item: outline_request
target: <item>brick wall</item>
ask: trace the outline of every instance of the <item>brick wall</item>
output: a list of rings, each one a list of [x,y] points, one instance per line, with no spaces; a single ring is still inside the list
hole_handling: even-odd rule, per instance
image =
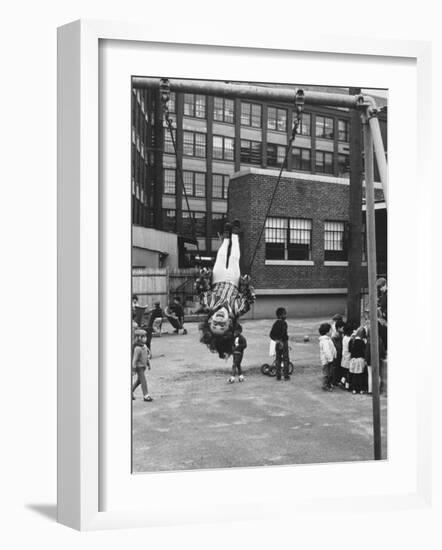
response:
[[[349,186],[336,183],[304,181],[292,178],[281,178],[269,215],[277,217],[297,217],[312,219],[312,266],[265,265],[265,236],[263,232],[251,271],[253,281],[255,288],[310,289],[347,288],[347,266],[324,266],[324,221],[328,220],[348,222]],[[230,219],[239,218],[242,223],[243,236],[241,244],[242,250],[242,272],[250,272],[250,260],[264,222],[267,210],[277,177],[268,175],[249,174],[232,179],[230,185],[228,214]]]

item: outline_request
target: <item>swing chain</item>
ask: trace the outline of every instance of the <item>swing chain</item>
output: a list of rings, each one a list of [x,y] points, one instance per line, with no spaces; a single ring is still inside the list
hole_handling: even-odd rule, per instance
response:
[[[298,89],[296,92],[294,101],[295,107],[295,114],[292,131],[292,134],[286,146],[285,157],[280,169],[278,177],[272,193],[260,232],[249,263],[249,271],[251,274],[254,260],[265,229],[266,221],[270,213],[273,202],[280,183],[283,171],[286,165],[289,154],[297,134],[301,132],[298,130],[302,121],[302,117],[305,100],[305,95],[303,89]]]
[[[303,110],[305,103],[305,97],[304,90],[298,89],[296,92],[294,101],[295,107],[295,114],[291,140],[292,143],[295,139],[295,136],[301,132],[298,130],[302,122],[302,118]]]
[[[167,78],[161,78],[159,88],[160,96],[164,117],[167,125],[177,161],[177,170],[181,184],[182,189],[191,223],[193,238],[196,244],[198,258],[201,264],[201,257],[194,219],[191,212],[186,188],[184,182],[181,164],[178,160],[178,154],[176,140],[173,133],[173,123],[174,121],[170,116],[168,105],[171,96],[170,83]]]
[[[170,93],[170,84],[168,78],[162,78],[160,81],[159,92],[160,90],[160,98],[162,103],[162,107],[165,119],[170,128],[173,121],[170,116],[168,105],[170,100],[171,91]]]

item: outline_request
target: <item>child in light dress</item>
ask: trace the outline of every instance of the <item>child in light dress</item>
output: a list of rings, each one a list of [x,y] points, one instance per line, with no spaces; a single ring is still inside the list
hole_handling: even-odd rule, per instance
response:
[[[365,328],[361,327],[357,331],[355,337],[350,340],[349,347],[351,357],[349,366],[350,380],[350,389],[353,394],[365,394],[367,389],[366,382],[366,363],[365,359],[366,345],[366,332]]]
[[[351,356],[349,346],[353,332],[353,328],[349,323],[345,323],[343,329],[342,349],[341,370],[341,378],[340,382],[346,390],[350,390],[349,375],[349,371]]]

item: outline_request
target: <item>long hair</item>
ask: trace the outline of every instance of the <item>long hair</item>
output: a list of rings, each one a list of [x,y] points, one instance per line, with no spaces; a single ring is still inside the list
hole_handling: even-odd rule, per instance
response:
[[[210,328],[209,320],[213,312],[211,312],[199,326],[200,333],[201,335],[200,342],[206,345],[212,353],[217,353],[221,359],[229,357],[233,353],[234,341],[234,331],[240,325],[236,319],[233,319],[230,327],[224,334],[220,335],[213,334]]]

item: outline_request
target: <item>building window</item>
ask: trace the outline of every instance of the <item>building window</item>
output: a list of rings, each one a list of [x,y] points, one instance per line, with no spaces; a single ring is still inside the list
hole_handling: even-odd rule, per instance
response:
[[[345,154],[339,154],[338,157],[338,175],[341,176],[348,177],[350,173],[350,164],[349,155]]]
[[[267,166],[282,166],[285,159],[286,147],[280,145],[268,143],[267,146]]]
[[[170,92],[170,97],[168,105],[169,113],[176,113],[176,93],[174,92]]]
[[[205,197],[206,193],[206,173],[194,172],[194,196],[197,197]]]
[[[183,210],[182,214],[183,226],[183,233],[187,235],[194,235],[194,234],[198,237],[202,237],[206,236],[206,212],[191,211],[189,216],[189,211]]]
[[[283,131],[285,132],[287,129],[287,110],[274,107],[269,107],[268,110],[267,128],[270,130]]]
[[[183,154],[188,156],[201,157],[206,157],[206,134],[188,131],[183,131]]]
[[[163,209],[163,227],[165,231],[171,232],[175,232],[176,230],[176,210],[172,209]]]
[[[333,139],[334,135],[334,122],[333,118],[316,115],[316,131],[315,135],[319,138],[329,139]]]
[[[168,153],[175,154],[175,152],[172,140],[170,133],[171,132],[167,129],[168,130],[164,132],[164,153]],[[176,131],[172,129],[173,137],[176,145]]]
[[[241,102],[241,125],[245,126],[249,126],[257,128],[261,128],[261,123],[262,117],[261,112],[262,110],[261,105]]]
[[[220,174],[213,174],[212,179],[212,197],[215,199],[227,199],[228,197],[229,176]]]
[[[232,123],[234,122],[234,100],[216,97],[214,99],[214,120],[219,122]]]
[[[300,133],[300,134],[306,136],[310,136],[311,134],[311,115],[307,113],[303,113],[301,118],[300,129],[299,127]]]
[[[287,234],[288,220],[284,218],[267,218],[265,228],[265,243],[266,247],[265,252],[265,258],[271,260],[282,260],[286,259],[287,239]]]
[[[303,171],[311,171],[311,153],[310,149],[300,148],[295,146],[292,153],[293,169]]]
[[[205,178],[206,174],[201,172],[187,171],[183,171],[183,179],[185,191],[188,196],[199,197],[205,197],[206,193]]]
[[[215,237],[222,234],[224,228],[224,224],[226,220],[226,214],[220,213],[212,213],[211,229],[211,233],[212,237]]]
[[[329,152],[321,151],[316,151],[315,164],[315,171],[318,173],[322,173],[333,174],[333,154]]]
[[[289,260],[311,260],[311,245],[312,221],[308,219],[298,219],[289,219],[289,237],[287,254]]]
[[[199,118],[206,118],[206,98],[204,95],[194,94],[190,94],[186,93],[184,96],[184,116]]]
[[[268,260],[289,260],[302,261],[311,260],[312,221],[308,219],[294,218],[289,219],[283,218],[267,218],[265,229],[265,241],[266,245],[265,258]]]
[[[327,221],[324,225],[324,261],[347,261],[347,251],[345,233],[345,222],[333,221]]]
[[[261,150],[262,152],[262,146],[261,142],[257,142],[248,140],[241,140],[240,163],[256,164],[261,165],[262,159]]]
[[[176,189],[176,174],[175,170],[169,169],[165,169],[164,172],[164,193],[168,194],[172,194],[175,195]]]
[[[349,134],[350,122],[347,120],[338,120],[338,140],[341,141],[348,142],[349,140]]]
[[[229,137],[213,135],[213,159],[230,160],[234,160],[234,139]]]

